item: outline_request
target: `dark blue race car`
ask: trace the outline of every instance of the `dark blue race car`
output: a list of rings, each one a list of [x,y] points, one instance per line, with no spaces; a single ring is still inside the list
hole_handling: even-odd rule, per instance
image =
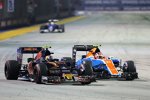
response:
[[[46,52],[48,49],[49,48],[44,49],[43,47],[19,47],[17,50],[17,60],[7,60],[4,67],[5,76],[7,80],[17,80],[18,78],[21,79],[26,79],[30,81],[35,82],[38,84],[45,83],[45,84],[50,83],[61,83],[69,81],[69,82],[72,81],[72,83],[80,83],[84,85],[86,84],[90,84],[90,83],[95,81],[95,79],[93,76],[93,75],[92,71],[88,65],[84,71],[88,73],[79,73],[78,75],[78,69],[75,69],[73,62],[71,57],[63,57],[59,60],[60,59],[49,59],[51,63],[53,62],[59,66],[57,67],[55,67],[51,64],[45,59],[43,59],[46,54]],[[42,54],[39,60],[37,60],[39,54]],[[53,52],[48,52],[51,54],[53,54]],[[31,73],[31,69],[32,67],[32,72],[34,73]]]
[[[45,24],[40,27],[40,33],[44,33],[53,32],[58,32],[62,33],[65,32],[64,24],[57,24],[58,20],[54,19],[50,20],[49,19],[48,23]]]

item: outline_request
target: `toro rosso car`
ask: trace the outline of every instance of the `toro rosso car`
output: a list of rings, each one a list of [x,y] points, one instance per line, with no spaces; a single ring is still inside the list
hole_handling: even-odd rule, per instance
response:
[[[65,32],[64,24],[57,24],[58,20],[54,19],[52,19],[48,21],[49,22],[45,24],[40,27],[40,33],[44,33],[53,32],[61,32],[59,33]]]
[[[36,84],[47,83],[60,83],[68,81],[74,82],[78,82],[82,84],[90,84],[94,79],[92,70],[86,65],[84,71],[87,73],[78,72],[78,69],[75,69],[72,58],[70,57],[63,57],[59,60],[60,59],[51,59],[51,63],[55,62],[58,66],[57,68],[52,67],[52,65],[44,59],[41,59],[42,57],[46,55],[46,50],[48,50],[48,48],[45,49],[41,47],[19,47],[17,50],[17,60],[7,60],[4,67],[5,76],[7,80],[17,80],[18,78],[21,79],[27,79],[31,81],[38,83]],[[35,61],[36,60],[34,59],[40,57],[37,55],[41,54],[42,56],[40,59]],[[33,73],[31,75],[31,70],[28,69],[32,68]],[[51,51],[50,54],[53,54]],[[36,54],[36,57],[35,56]]]
[[[112,77],[116,77],[120,79],[130,80],[134,80],[134,79],[138,78],[138,73],[136,72],[136,68],[133,61],[125,61],[122,65],[121,61],[123,60],[117,58],[111,57],[106,57],[102,55],[100,57],[100,54],[96,56],[98,58],[95,58],[94,54],[100,53],[102,54],[99,48],[97,47],[99,46],[87,45],[74,45],[73,50],[73,55],[72,55],[74,59],[75,65],[75,67],[78,69],[82,69],[80,70],[84,69],[84,66],[83,66],[86,62],[87,66],[88,66],[92,67],[94,74],[96,78],[108,79]],[[81,56],[83,57],[81,58],[80,59],[76,61],[77,58],[76,57],[77,51],[85,51],[86,53],[87,54]],[[91,54],[93,54],[92,56],[88,56]]]

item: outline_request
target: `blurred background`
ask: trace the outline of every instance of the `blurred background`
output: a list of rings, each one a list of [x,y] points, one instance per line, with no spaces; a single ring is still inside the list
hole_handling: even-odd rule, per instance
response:
[[[31,25],[42,22],[44,22],[51,18],[55,18],[59,19],[76,15],[83,14],[86,12],[93,11],[117,11],[149,11],[150,9],[150,0],[0,0],[0,29],[7,29],[7,28],[20,26]]]

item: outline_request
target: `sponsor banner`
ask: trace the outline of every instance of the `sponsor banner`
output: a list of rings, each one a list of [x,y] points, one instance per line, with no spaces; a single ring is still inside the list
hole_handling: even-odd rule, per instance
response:
[[[14,0],[7,0],[7,11],[10,12],[14,12]]]
[[[101,4],[103,0],[85,0],[84,3],[87,4]]]
[[[0,3],[0,10],[3,9],[3,4],[1,0]]]

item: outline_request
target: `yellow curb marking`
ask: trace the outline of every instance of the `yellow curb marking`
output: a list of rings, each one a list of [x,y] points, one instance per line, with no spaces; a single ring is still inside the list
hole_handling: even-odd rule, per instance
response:
[[[25,34],[36,30],[39,30],[39,28],[41,24],[37,25],[36,25],[28,27],[21,28],[13,30],[12,30],[5,32],[0,33],[0,40],[3,40],[17,36]],[[58,24],[63,24],[75,21],[86,17],[82,16],[76,16],[74,17],[66,18],[62,20],[59,21]]]

